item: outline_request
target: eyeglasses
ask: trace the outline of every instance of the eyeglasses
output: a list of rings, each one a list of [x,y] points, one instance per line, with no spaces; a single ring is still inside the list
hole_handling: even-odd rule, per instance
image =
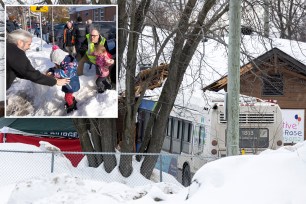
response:
[[[90,37],[96,37],[100,35],[94,35],[90,34]]]

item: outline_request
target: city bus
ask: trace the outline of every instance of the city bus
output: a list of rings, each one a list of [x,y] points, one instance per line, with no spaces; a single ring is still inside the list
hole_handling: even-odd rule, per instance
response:
[[[226,150],[226,139],[227,121],[225,117],[225,106],[224,99],[219,97],[203,102],[203,107],[193,109],[192,106],[185,107],[174,105],[169,118],[162,150],[171,153],[179,155],[176,163],[179,170],[181,170],[181,181],[184,186],[188,186],[191,182],[191,178],[194,173],[207,162],[212,161],[227,155]],[[239,130],[239,149],[242,154],[258,154],[267,149],[277,149],[283,145],[282,120],[281,108],[275,103],[266,102],[260,99],[241,95],[240,99]],[[138,116],[138,121],[137,142],[141,143],[145,129],[146,124],[154,107],[156,102],[151,100],[143,100],[142,104],[139,109]]]

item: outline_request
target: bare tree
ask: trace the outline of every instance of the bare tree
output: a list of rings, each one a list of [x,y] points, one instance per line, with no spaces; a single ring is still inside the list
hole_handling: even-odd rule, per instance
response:
[[[130,23],[130,29],[127,54],[126,79],[126,109],[125,120],[124,122],[125,126],[122,143],[122,152],[132,152],[133,150],[135,132],[136,126],[135,128],[137,108],[138,107],[134,107],[135,103],[135,90],[134,92],[135,84],[136,62],[136,55],[138,48],[138,42],[139,38],[145,18],[150,6],[151,0],[141,0],[139,4],[136,4],[136,0],[132,0],[131,5],[131,9],[132,13]],[[126,177],[132,173],[132,156],[121,156],[119,167],[121,174]]]
[[[155,51],[156,57],[153,65],[156,66],[161,56],[165,57],[162,53],[166,45],[173,40],[174,44],[172,49],[172,53],[169,57],[169,77],[164,85],[161,95],[156,108],[150,121],[155,121],[155,123],[151,122],[146,131],[148,134],[145,136],[147,140],[143,144],[141,151],[155,152],[160,152],[164,138],[164,133],[168,118],[180,86],[187,67],[199,43],[203,37],[203,30],[208,31],[214,24],[228,9],[228,5],[226,1],[218,5],[219,1],[208,1],[202,4],[195,0],[189,0],[184,8],[183,12],[179,15],[179,19],[174,28],[166,28],[172,30],[166,33],[167,37],[163,40],[158,37],[156,29],[152,29],[154,34],[152,47],[155,47]],[[154,19],[149,11],[153,3],[151,0],[142,0],[138,2],[134,0],[124,2],[127,4],[123,5],[127,12],[120,12],[118,18],[122,20],[119,35],[127,37],[123,42],[127,42],[126,58],[122,58],[121,61],[124,66],[126,85],[124,107],[124,120],[121,149],[122,152],[133,152],[135,143],[135,127],[137,111],[145,91],[149,83],[142,84],[141,94],[137,100],[135,98],[135,80],[140,36],[143,36],[142,32],[147,18],[151,18],[151,20],[158,22],[158,18]],[[100,141],[96,136],[104,133],[99,133],[100,129],[97,125],[95,120],[89,121],[90,127],[86,127],[91,133],[92,140],[94,144],[90,151],[98,150],[102,150],[101,146],[105,140]],[[126,177],[130,175],[133,171],[132,162],[132,157],[124,155],[120,157],[119,169],[122,175]],[[155,165],[156,157],[146,156],[141,169],[142,174],[149,178]],[[96,158],[97,166],[102,162],[101,158]],[[124,49],[119,49],[119,55],[123,56]],[[202,6],[202,10],[197,10],[198,6]],[[87,138],[86,133],[83,129],[83,134]],[[214,14],[208,16],[209,11]],[[114,126],[108,126],[105,130]],[[123,16],[128,17],[125,21]],[[84,140],[84,146],[89,144],[85,144],[86,140]]]
[[[303,37],[302,31],[303,27],[303,19],[305,19],[306,14],[305,10],[306,6],[304,0],[258,0],[254,1],[244,0],[243,2],[242,15],[243,23],[250,27],[255,31],[261,34],[269,28],[270,32],[270,36],[278,37],[286,39],[293,39],[298,40]],[[267,11],[268,15],[262,15],[266,12],[263,11]],[[265,24],[265,22],[269,21],[269,25]]]
[[[186,5],[184,10],[178,23],[178,30],[174,39],[174,45],[169,66],[169,76],[163,87],[160,97],[147,126],[146,133],[152,132],[152,135],[145,135],[151,139],[145,143],[141,150],[145,150],[150,153],[156,152],[160,152],[163,144],[167,122],[182,81],[186,70],[197,47],[202,39],[202,27],[205,30],[209,30],[212,25],[226,12],[228,11],[228,4],[226,3],[221,5],[219,12],[211,16],[213,17],[208,17],[208,14],[219,1],[206,1],[202,6],[202,8],[199,12],[194,22],[190,24],[190,20],[193,19],[192,13],[198,2],[194,0],[189,0]],[[147,178],[149,178],[154,168],[157,158],[153,156],[146,156],[141,167],[141,173]]]

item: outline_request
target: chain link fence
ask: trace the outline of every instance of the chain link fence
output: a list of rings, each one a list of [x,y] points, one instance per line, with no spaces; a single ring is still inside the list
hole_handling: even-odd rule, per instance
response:
[[[154,182],[164,182],[180,183],[185,186],[189,186],[193,174],[193,170],[195,166],[201,167],[205,162],[194,165],[196,161],[204,160],[197,156],[197,158],[187,155],[181,156],[177,154],[172,154],[162,153],[158,154],[138,153],[121,153],[75,152],[23,151],[0,150],[0,157],[1,161],[0,170],[0,185],[4,185],[12,183],[24,181],[28,179],[35,178],[47,175],[51,173],[61,174],[61,173],[76,177],[83,179],[88,179],[107,182],[119,182],[127,184],[131,186],[137,186],[144,185],[148,183],[147,179],[134,172],[142,172],[151,171],[142,165],[143,158],[149,157],[150,161],[156,161],[155,167],[151,176],[150,180]],[[124,163],[132,162],[133,170],[128,178],[123,177],[119,171],[119,162],[123,162],[123,167],[125,167]],[[141,158],[139,163],[136,158]],[[183,157],[185,159],[181,161]],[[91,167],[88,167],[89,163]]]

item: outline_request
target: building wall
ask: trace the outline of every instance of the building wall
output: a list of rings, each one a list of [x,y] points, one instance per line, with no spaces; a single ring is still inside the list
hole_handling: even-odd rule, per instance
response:
[[[70,19],[74,21],[76,21],[77,17],[80,16],[82,17],[83,22],[85,22],[90,19],[94,21],[94,9],[90,9],[92,10],[87,10],[78,12],[71,14],[70,15]],[[113,21],[115,16],[116,16],[116,7],[112,6],[113,7],[106,7],[104,11],[104,17],[103,21]]]
[[[303,109],[306,111],[306,79],[301,78],[293,74],[287,73],[282,72],[284,81],[284,96],[262,96],[262,81],[259,76],[262,76],[257,72],[257,76],[251,73],[241,76],[241,83],[240,87],[241,91],[241,94],[253,96],[266,100],[277,100],[277,104],[279,105],[281,109]],[[306,140],[306,120],[304,120],[304,140]],[[304,111],[305,115],[306,117],[306,113]]]
[[[115,21],[113,20],[117,18],[115,18],[116,16],[116,7],[108,7],[106,8],[105,9],[105,15],[104,13],[105,18],[104,16],[105,21]]]

